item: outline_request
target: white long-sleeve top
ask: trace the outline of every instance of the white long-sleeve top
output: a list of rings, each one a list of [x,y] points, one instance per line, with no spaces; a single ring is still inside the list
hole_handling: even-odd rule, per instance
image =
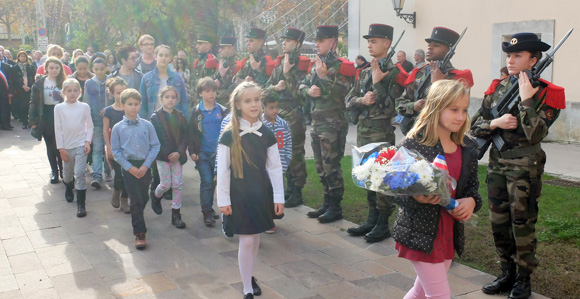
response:
[[[57,104],[54,109],[54,120],[56,144],[58,149],[71,149],[84,146],[86,141],[92,142],[93,130],[93,123],[90,112],[90,108],[88,104],[78,101],[72,104],[69,103],[65,102]]]
[[[231,151],[230,147],[220,143],[217,150],[217,203],[219,207],[222,207],[231,205],[230,194],[231,155]],[[284,204],[284,191],[282,165],[281,162],[277,144],[274,144],[267,149],[267,153],[266,170],[273,188],[273,197],[274,203]],[[244,134],[244,131],[248,131],[249,135],[255,132],[263,125],[260,121],[250,125],[250,123],[243,119],[240,119],[240,129],[243,131],[239,134]],[[252,188],[252,186],[248,186],[248,188]]]

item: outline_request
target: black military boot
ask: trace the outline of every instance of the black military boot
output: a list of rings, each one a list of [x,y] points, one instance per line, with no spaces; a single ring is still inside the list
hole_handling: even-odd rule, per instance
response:
[[[324,194],[324,201],[322,205],[316,210],[308,212],[307,215],[310,218],[317,218],[319,217],[326,212],[329,206],[329,201],[330,195],[326,194]]]
[[[73,202],[74,198],[74,190],[73,192],[74,186],[74,180],[70,181],[72,182],[66,183],[63,182],[66,188],[65,193],[65,200],[68,202]]]
[[[330,196],[330,202],[329,207],[324,214],[323,214],[317,218],[320,223],[330,223],[338,220],[343,219],[343,217],[341,205],[342,196]]]
[[[152,210],[158,215],[162,215],[162,211],[161,198],[160,198],[155,195],[155,190],[150,190],[150,197],[152,202],[151,205]]]
[[[82,218],[80,217],[85,217],[87,214],[85,207],[86,195],[86,189],[84,190],[77,190],[77,217]]]
[[[531,295],[531,290],[530,271],[524,271],[520,268],[519,274],[516,276],[515,283],[512,288],[509,295],[508,299],[528,299]]]
[[[347,233],[353,236],[363,236],[370,232],[376,225],[377,223],[379,213],[377,209],[372,207],[369,207],[369,214],[367,220],[357,227],[352,227],[348,229],[347,228]]]
[[[367,242],[372,243],[379,242],[388,238],[392,236],[388,226],[389,215],[380,212],[375,227],[368,233],[364,237]]]
[[[180,209],[172,209],[172,218],[171,222],[176,228],[180,228],[181,229],[186,227],[186,224],[182,221],[180,211]]]
[[[501,267],[502,269],[502,273],[497,279],[490,283],[483,286],[482,291],[487,294],[498,294],[504,292],[510,291],[514,285],[516,277],[516,269],[515,264],[511,263],[502,263]]]
[[[302,193],[302,187],[298,186],[294,186],[292,192],[291,196],[287,199],[284,205],[286,208],[290,208],[299,206],[304,204]]]
[[[367,194],[367,200],[369,207],[369,212],[367,220],[357,227],[348,228],[347,233],[353,236],[363,236],[370,232],[375,226],[378,218],[378,211],[376,208],[376,193],[368,191]]]

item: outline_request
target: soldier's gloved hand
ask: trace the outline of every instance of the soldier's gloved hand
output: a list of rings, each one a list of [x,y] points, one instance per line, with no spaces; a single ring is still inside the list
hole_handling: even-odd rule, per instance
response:
[[[499,118],[492,120],[490,124],[490,128],[491,130],[495,130],[497,128],[505,129],[509,130],[510,129],[516,129],[518,125],[518,119],[514,116],[510,114],[505,114]]]
[[[371,71],[373,82],[373,84],[380,82],[388,75],[389,71],[385,72],[383,72],[380,68],[380,66],[377,59],[376,58],[373,58],[372,62],[371,60]]]
[[[362,104],[365,105],[371,105],[375,103],[375,93],[372,91],[368,91],[362,99]]]
[[[425,100],[423,99],[419,99],[421,100],[416,101],[414,104],[413,110],[417,112],[420,112],[423,108],[425,104]]]
[[[312,86],[311,86],[307,93],[308,93],[309,96],[316,98],[321,96],[321,89],[315,85],[314,85]]]

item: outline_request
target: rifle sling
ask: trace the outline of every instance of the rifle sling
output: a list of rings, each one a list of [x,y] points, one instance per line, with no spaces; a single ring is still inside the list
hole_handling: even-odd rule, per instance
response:
[[[542,150],[541,146],[541,142],[536,144],[525,147],[506,150],[502,152],[498,152],[496,148],[491,149],[497,151],[499,155],[502,159],[515,159],[533,155]]]

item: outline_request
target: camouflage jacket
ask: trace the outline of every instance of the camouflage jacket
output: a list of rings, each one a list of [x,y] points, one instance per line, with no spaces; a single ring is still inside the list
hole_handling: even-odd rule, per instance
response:
[[[247,76],[254,78],[254,82],[263,87],[266,83],[268,81],[269,77],[266,72],[266,67],[267,61],[265,52],[261,49],[257,54],[259,58],[260,64],[259,68],[255,71],[251,66],[251,61],[248,55],[247,59],[246,57],[245,63],[241,70],[237,73],[238,81],[244,81]],[[254,54],[249,54],[252,55]]]
[[[232,55],[225,60],[228,66],[225,76],[222,77],[219,71],[219,65],[217,71],[215,72],[214,79],[219,80],[220,85],[217,91],[217,95],[216,100],[219,104],[228,106],[229,99],[230,95],[233,91],[237,85],[235,82],[235,70],[237,66],[236,61],[238,56]]]
[[[212,54],[208,53],[200,54],[200,58],[196,59],[194,63],[194,67],[191,73],[191,80],[190,80],[194,85],[195,83],[194,88],[197,83],[198,80],[207,76],[214,77],[216,70],[215,68],[210,69],[206,68],[206,63],[209,57],[210,58],[215,58]]]
[[[525,147],[539,143],[547,136],[549,127],[554,123],[560,114],[560,109],[565,109],[565,94],[563,88],[552,84],[547,81],[541,80],[540,88],[532,98],[524,100],[518,103],[518,108],[516,116],[519,120],[517,129],[511,130],[506,130],[496,129],[506,143],[506,149],[520,148]],[[477,113],[478,118],[474,120],[471,130],[472,135],[476,137],[487,137],[494,132],[489,128],[492,120],[491,109],[499,102],[505,93],[513,84],[517,83],[517,79],[511,76],[502,80],[494,80],[486,93],[481,106]]]
[[[388,60],[387,66],[388,74],[379,83],[372,84],[372,71],[370,67],[363,69],[359,76],[359,78],[354,84],[352,88],[346,97],[346,108],[349,113],[352,111],[356,113],[352,114],[359,117],[353,121],[359,121],[365,119],[390,119],[396,115],[395,106],[395,99],[402,95],[403,87],[397,81],[397,77],[400,72],[396,65]],[[368,91],[374,91],[375,95],[375,103],[368,106],[362,104],[362,99]],[[369,89],[369,83],[373,87]]]
[[[316,71],[316,64],[313,65],[309,73],[299,86],[299,91],[302,96],[311,100],[313,104],[313,113],[332,113],[343,114],[345,108],[344,99],[351,87],[354,77],[345,76],[340,73],[340,70],[342,62],[334,55],[329,55],[326,62],[328,72],[325,78],[319,78]],[[308,91],[312,85],[318,86],[321,90],[321,96],[316,98],[311,97],[308,95]]]
[[[286,84],[286,89],[275,93],[279,96],[279,107],[282,111],[286,110],[290,110],[301,107],[303,103],[303,98],[298,89],[299,85],[306,77],[306,71],[300,71],[298,67],[298,61],[293,65],[290,71],[286,74],[283,73],[284,59],[282,58],[279,63],[273,71],[266,85],[269,90],[274,91],[274,86],[278,84],[280,80],[284,80]]]

